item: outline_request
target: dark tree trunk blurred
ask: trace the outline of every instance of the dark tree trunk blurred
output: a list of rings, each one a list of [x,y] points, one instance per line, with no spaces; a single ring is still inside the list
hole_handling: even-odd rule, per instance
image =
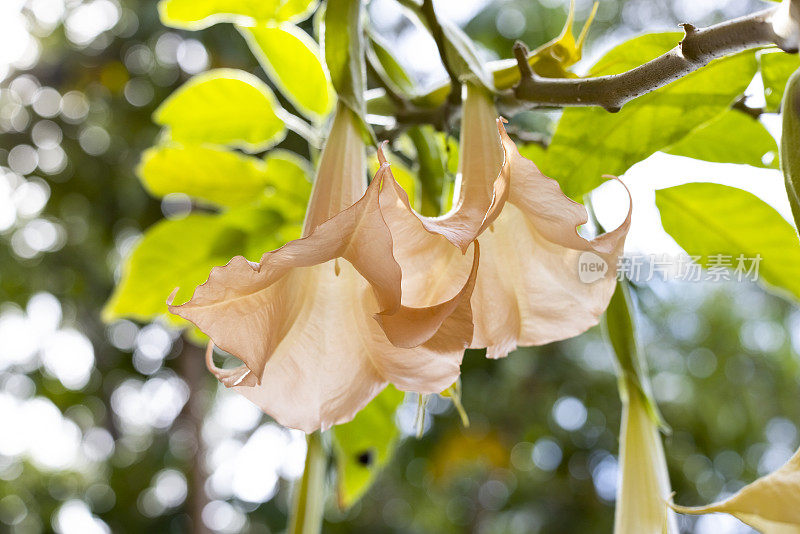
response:
[[[208,405],[207,385],[207,375],[205,371],[203,350],[190,342],[184,337],[177,367],[181,376],[190,388],[189,398],[180,416],[180,424],[191,433],[193,444],[193,453],[190,459],[187,474],[188,491],[186,505],[186,511],[190,520],[188,532],[192,534],[211,534],[202,519],[202,512],[209,500],[205,490],[207,475],[205,467],[205,449],[202,436],[202,426]]]

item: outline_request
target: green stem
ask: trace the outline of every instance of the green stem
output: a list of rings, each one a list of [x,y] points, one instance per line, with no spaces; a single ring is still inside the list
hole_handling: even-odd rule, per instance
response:
[[[287,534],[319,534],[322,530],[323,517],[325,500],[325,477],[327,465],[327,457],[320,432],[316,432],[307,436],[307,453],[304,472],[300,484],[295,493],[290,522]]]

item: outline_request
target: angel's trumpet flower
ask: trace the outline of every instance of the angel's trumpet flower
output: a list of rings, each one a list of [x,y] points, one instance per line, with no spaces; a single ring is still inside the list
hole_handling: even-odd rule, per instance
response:
[[[395,186],[388,165],[383,165],[367,188],[364,147],[355,117],[345,106],[339,106],[319,166],[304,226],[304,237],[263,255],[258,265],[236,256],[226,266],[213,269],[206,283],[198,287],[189,303],[170,306],[170,310],[196,324],[217,346],[241,359],[244,365],[234,369],[217,369],[208,352],[207,365],[222,383],[237,390],[284,425],[309,432],[348,421],[390,381],[399,389],[425,393],[440,392],[457,380],[462,354],[472,336],[470,298],[477,271],[478,252],[475,247],[472,266],[457,288],[439,293],[441,300],[401,297],[401,280],[408,269],[402,254],[395,253],[392,236],[379,206],[380,189]]]
[[[476,238],[480,240],[482,255],[472,302],[475,330],[471,346],[477,348],[486,347],[489,358],[502,357],[518,346],[538,345],[575,336],[597,323],[614,291],[616,266],[630,223],[630,212],[620,227],[593,240],[583,239],[576,228],[589,220],[586,209],[563,195],[557,182],[544,176],[532,162],[521,156],[498,119],[490,94],[480,87],[468,84],[463,113],[460,150],[460,173],[454,207],[449,213],[437,218],[425,218],[412,213],[402,189],[385,187],[381,194],[381,206],[392,234],[405,236],[399,245],[409,264],[414,266],[411,276],[424,279],[408,284],[418,291],[437,293],[453,292],[441,277],[424,282],[430,272],[445,271],[451,273],[450,284],[463,283],[472,265],[442,240],[441,235],[463,249]]]

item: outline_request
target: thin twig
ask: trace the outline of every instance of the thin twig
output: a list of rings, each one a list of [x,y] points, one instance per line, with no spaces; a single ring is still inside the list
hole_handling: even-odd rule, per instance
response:
[[[433,0],[423,0],[419,13],[423,18],[430,31],[433,38],[436,43],[440,58],[451,84],[451,90],[448,96],[448,102],[455,106],[460,105],[461,99],[461,83],[457,74],[450,64],[447,54],[447,46],[444,31],[438,19],[434,9]]]
[[[753,107],[746,105],[746,96],[742,96],[733,103],[731,107],[736,110],[746,114],[755,119],[759,119],[762,114],[766,113],[765,107]]]

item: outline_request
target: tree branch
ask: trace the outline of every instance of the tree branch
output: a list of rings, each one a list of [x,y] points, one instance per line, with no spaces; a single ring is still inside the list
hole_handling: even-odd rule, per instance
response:
[[[540,77],[533,72],[528,63],[528,48],[519,41],[514,46],[514,52],[522,79],[513,89],[516,99],[530,107],[543,106],[600,106],[611,112],[619,111],[625,103],[677,80],[706,65],[713,60],[754,48],[771,45],[776,45],[788,52],[797,52],[775,33],[771,20],[777,8],[771,8],[754,14],[700,29],[688,24],[684,24],[685,37],[677,46],[668,52],[636,68],[619,74],[581,79],[554,79]]]

